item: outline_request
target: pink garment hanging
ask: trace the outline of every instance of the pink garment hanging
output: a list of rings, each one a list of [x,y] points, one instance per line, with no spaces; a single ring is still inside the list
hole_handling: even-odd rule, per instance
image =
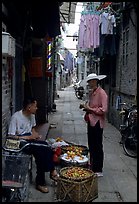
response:
[[[93,49],[98,47],[100,43],[99,36],[99,24],[100,18],[99,20],[99,15],[93,14],[89,14],[81,16],[81,19],[79,29],[79,39],[78,44],[79,48],[87,49],[89,48],[93,48]]]
[[[85,18],[85,17],[86,16],[82,15],[80,20],[79,31],[78,44],[79,48],[83,48],[83,39],[85,28],[84,24]]]
[[[91,15],[91,20],[92,18],[91,23],[91,36],[90,34],[91,38],[90,40],[91,44],[91,47],[96,48],[100,45],[100,35],[99,26],[99,22],[100,18],[99,20],[99,15],[93,14],[95,15]]]

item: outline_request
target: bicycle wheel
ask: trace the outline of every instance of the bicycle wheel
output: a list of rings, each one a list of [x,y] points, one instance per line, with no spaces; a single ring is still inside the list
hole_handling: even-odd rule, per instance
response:
[[[137,141],[133,138],[135,137],[130,136],[128,137],[126,137],[123,141],[123,148],[126,154],[131,157],[136,158],[137,156]]]
[[[25,179],[24,183],[23,188],[22,187],[19,191],[19,196],[17,197],[20,197],[20,202],[28,202],[29,194],[29,189],[30,181],[29,176],[29,172],[28,172],[25,178]]]
[[[12,196],[12,192],[11,189],[7,188],[2,188],[2,202],[7,202],[5,203],[10,202]]]
[[[7,187],[3,188],[3,193],[2,198],[3,202],[28,202],[29,194],[29,187],[30,181],[29,176],[29,172],[28,172],[25,177],[24,184],[23,183],[22,187]]]
[[[20,189],[18,188],[4,188],[3,191],[5,191],[4,195],[2,195],[2,202],[7,202],[5,203],[12,202],[21,202]]]
[[[30,182],[29,175],[29,170],[30,158],[32,158],[28,155],[24,154],[13,155],[3,154],[3,163],[2,176],[3,180],[2,184],[3,188],[9,189],[10,190],[9,194],[6,194],[5,192],[5,197],[4,199],[8,202],[23,202],[27,201],[28,197],[29,187],[29,180]]]

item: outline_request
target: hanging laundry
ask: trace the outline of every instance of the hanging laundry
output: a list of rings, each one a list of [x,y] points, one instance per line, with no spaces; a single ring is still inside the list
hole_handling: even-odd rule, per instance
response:
[[[116,27],[116,20],[114,15],[108,12],[105,12],[105,11],[101,14],[100,15],[100,25],[101,29],[100,27],[101,31],[101,34],[113,34],[113,28]]]
[[[99,19],[99,15],[91,15],[91,21],[92,19],[91,24],[91,30],[90,28],[91,32],[91,37],[90,35],[91,39],[91,47],[96,48],[100,45],[100,39],[99,35],[100,37],[99,22],[100,22]]]
[[[84,43],[83,38],[84,40],[84,34],[86,30],[85,23],[85,15],[82,15],[80,21],[79,30],[78,37],[79,35],[78,40],[78,47],[82,49],[83,47],[84,49]]]
[[[106,55],[114,56],[116,53],[116,48],[115,35],[113,34],[114,35],[108,34],[110,35],[106,34],[102,34],[104,35],[100,35],[100,44],[99,49],[100,57],[104,57]]]
[[[99,31],[100,33],[99,28],[99,15],[95,14],[84,14],[86,15],[82,15],[81,18],[79,28],[79,32],[78,47],[81,49],[86,49],[91,48],[93,49],[99,46]]]
[[[115,11],[109,6],[108,6],[99,11],[99,12],[94,9],[92,10],[94,11],[89,11],[85,10],[82,14],[80,21],[79,30],[78,37],[79,35],[78,42],[78,49],[83,50],[81,51],[86,51],[90,50],[93,53],[97,48],[99,49],[98,56],[99,57],[104,57],[104,55],[110,55],[112,56],[116,54],[116,38],[115,40],[116,35],[115,30],[116,24]]]
[[[65,71],[67,68],[69,70],[73,70],[74,64],[74,58],[71,52],[68,51],[68,52],[65,58],[64,67]]]
[[[116,20],[115,16],[111,10],[111,8],[109,7],[102,10],[104,11],[100,14],[100,57],[105,57],[105,55],[109,55],[112,56],[116,54],[116,46],[115,33],[114,29],[116,26]]]

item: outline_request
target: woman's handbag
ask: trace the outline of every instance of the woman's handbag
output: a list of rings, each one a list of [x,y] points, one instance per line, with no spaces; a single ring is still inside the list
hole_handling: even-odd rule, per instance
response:
[[[86,112],[84,116],[84,120],[87,122],[89,122],[89,113]]]

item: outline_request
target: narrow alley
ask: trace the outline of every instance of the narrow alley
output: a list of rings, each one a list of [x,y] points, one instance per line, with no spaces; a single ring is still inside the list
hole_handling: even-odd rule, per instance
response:
[[[106,125],[103,133],[104,162],[103,177],[98,177],[98,197],[91,202],[137,202],[137,158],[132,158],[126,155],[122,146],[119,142],[121,138],[120,130],[126,129],[126,133],[134,133],[134,141],[137,142],[136,134],[137,114],[137,110],[134,111],[135,115],[135,125],[130,127],[130,132],[126,125],[131,123],[124,118],[125,108],[137,107],[137,2],[61,2],[57,1],[53,2],[41,1],[28,1],[2,0],[2,133],[1,137],[2,145],[2,155],[6,161],[10,153],[3,155],[3,150],[9,138],[15,139],[19,146],[20,141],[25,140],[39,139],[43,140],[60,138],[67,142],[88,147],[87,132],[87,124],[84,119],[85,112],[79,108],[81,103],[88,98],[90,90],[89,84],[84,83],[89,74],[106,76],[100,84],[106,92],[108,96],[108,109]],[[29,189],[29,198],[28,202],[60,202],[56,196],[57,189],[59,189],[50,177],[49,173],[46,173],[46,184],[49,190],[48,194],[35,190],[39,185],[35,183],[36,173],[36,163],[37,163],[37,169],[41,172],[43,168],[38,164],[40,161],[47,162],[47,160],[41,150],[38,154],[34,151],[32,156],[31,165],[25,159],[25,163],[30,165],[32,172],[32,177]],[[9,189],[4,191],[4,201],[14,193],[20,201],[28,191],[28,175],[25,177],[27,182],[23,181],[24,185],[23,192],[18,188],[19,196],[14,190],[10,183],[6,183],[8,174],[8,181],[14,181],[16,172],[19,179],[22,175],[15,164],[13,154],[18,160],[18,155],[14,146],[7,150],[12,152],[11,170],[5,161],[2,164],[2,188],[10,188],[10,194]],[[24,107],[24,101],[30,97],[37,101],[30,106],[35,105],[35,109]],[[13,116],[19,113],[26,120],[25,131],[23,130],[24,122]],[[82,93],[83,88],[85,93],[83,99],[78,98],[79,89]],[[37,131],[43,137],[39,137],[33,130],[35,119]],[[35,160],[39,153],[42,154],[42,160],[38,159],[38,163]],[[92,182],[87,189],[92,196]],[[38,179],[42,189],[45,181],[42,182]],[[32,113],[36,115],[32,123]],[[94,146],[92,150],[99,146],[92,142]],[[28,169],[22,168],[23,171],[29,173]],[[57,166],[58,172],[62,165]],[[95,158],[92,163],[95,167]],[[66,199],[61,202],[68,202]],[[16,118],[16,123],[12,120]],[[13,123],[14,128],[11,127]],[[94,158],[95,153],[92,154]],[[97,109],[95,104],[94,108]]]
[[[118,130],[113,126],[107,122],[104,131],[104,162],[103,177],[98,178],[98,197],[92,202],[137,202],[137,159],[131,158],[125,155],[121,145],[119,143],[120,138],[120,134]],[[59,98],[55,100],[56,106],[56,112],[51,113],[49,116],[50,126],[48,134],[44,132],[44,135],[46,135],[46,138],[55,138],[60,137],[67,141],[87,146],[87,141],[86,124],[83,118],[84,112],[79,108],[79,104],[83,101],[76,98],[73,87],[69,86],[58,92]],[[49,190],[49,193],[43,194],[35,189],[35,175],[36,167],[33,161],[33,174],[32,183],[30,187],[29,202],[58,202],[56,199],[56,186],[52,182],[49,177],[49,173],[46,173],[46,179]]]

